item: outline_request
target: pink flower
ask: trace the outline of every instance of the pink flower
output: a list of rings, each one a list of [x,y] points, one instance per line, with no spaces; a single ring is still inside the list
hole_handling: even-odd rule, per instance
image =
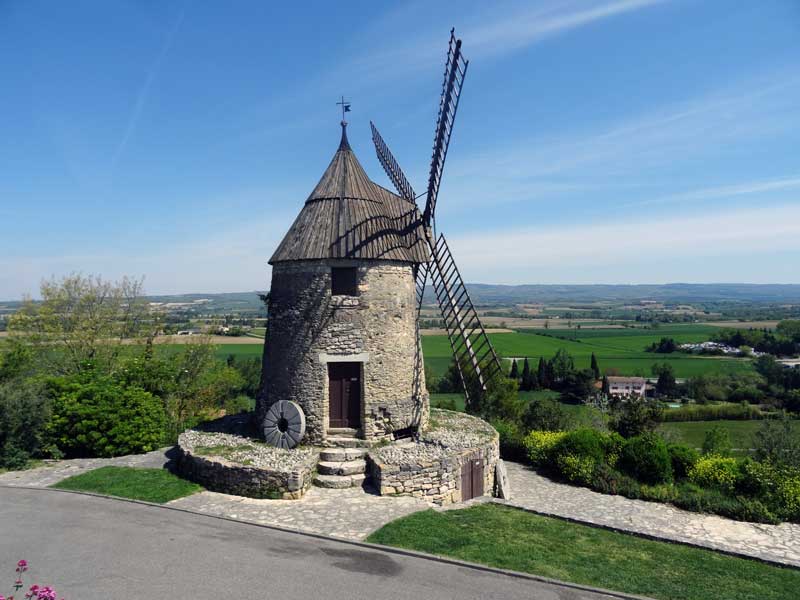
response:
[[[27,566],[28,564],[26,560],[20,560],[17,565],[16,572],[20,573],[23,572],[27,571]]]

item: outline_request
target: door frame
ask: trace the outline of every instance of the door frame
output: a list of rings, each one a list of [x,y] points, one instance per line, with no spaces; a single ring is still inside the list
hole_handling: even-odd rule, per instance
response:
[[[326,361],[326,394],[325,401],[327,429],[354,429],[359,431],[363,429],[365,412],[364,391],[365,387],[364,382],[364,362],[360,361],[346,360],[351,357],[341,356],[342,360],[332,360]],[[352,425],[346,425],[334,426],[332,423],[332,415],[331,408],[332,404],[331,371],[331,366],[345,364],[351,365],[357,370],[358,388],[357,424],[354,428]]]

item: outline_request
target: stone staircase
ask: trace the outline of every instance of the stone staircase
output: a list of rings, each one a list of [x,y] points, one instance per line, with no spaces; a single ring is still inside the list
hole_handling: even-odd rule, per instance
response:
[[[363,486],[367,478],[365,456],[367,452],[366,448],[355,447],[360,440],[353,438],[344,437],[343,439],[354,443],[352,447],[338,447],[322,449],[314,483],[317,487],[340,489]],[[334,443],[333,439],[329,437],[327,441]]]

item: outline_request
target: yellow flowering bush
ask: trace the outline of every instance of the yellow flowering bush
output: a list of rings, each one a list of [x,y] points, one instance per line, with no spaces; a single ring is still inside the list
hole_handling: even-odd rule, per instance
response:
[[[523,443],[529,458],[534,465],[542,465],[548,460],[549,454],[553,447],[567,435],[567,432],[539,431],[533,430],[524,438]]]
[[[710,455],[701,458],[689,471],[689,477],[690,481],[701,487],[709,487],[718,488],[727,492],[733,493],[740,474],[740,467],[738,462],[735,458]]]

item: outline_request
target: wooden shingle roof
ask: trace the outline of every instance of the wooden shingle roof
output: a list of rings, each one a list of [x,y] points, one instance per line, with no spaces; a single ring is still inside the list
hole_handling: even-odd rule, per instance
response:
[[[270,264],[284,261],[340,258],[391,260],[417,263],[426,262],[430,259],[424,240],[420,214],[416,205],[376,184],[369,179],[349,145],[344,123],[339,147],[330,164],[305,203],[303,208],[271,258]]]

